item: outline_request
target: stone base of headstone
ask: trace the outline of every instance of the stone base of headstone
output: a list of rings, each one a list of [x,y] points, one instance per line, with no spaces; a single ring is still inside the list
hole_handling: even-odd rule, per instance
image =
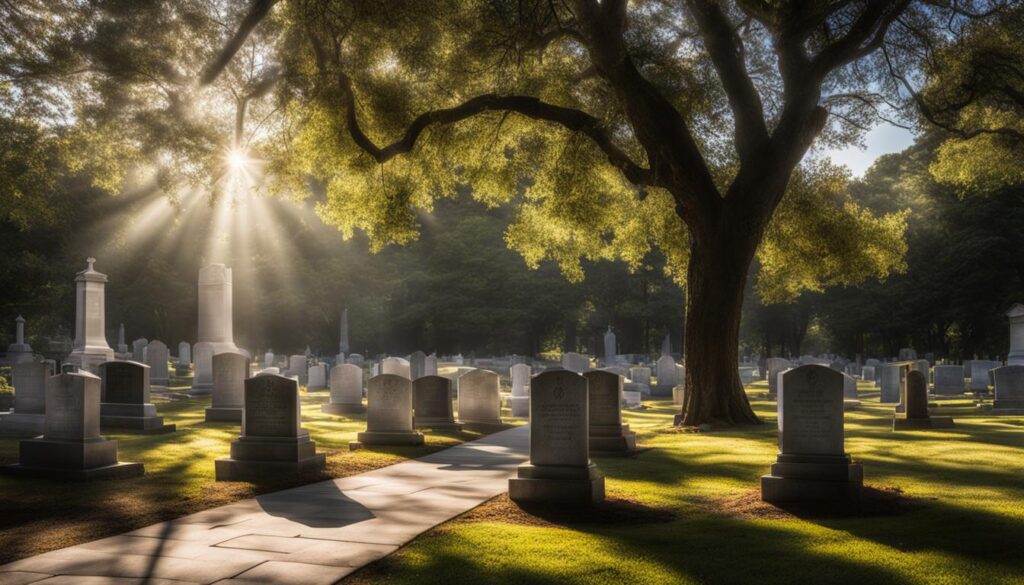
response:
[[[125,463],[117,461],[117,441],[106,439],[79,441],[48,440],[40,438],[21,441],[19,463],[0,467],[0,473],[53,479],[82,481],[96,479],[136,477],[144,475],[144,467],[142,463]]]
[[[329,414],[349,414],[366,413],[366,406],[361,403],[334,403],[330,402],[321,405],[321,412]]]
[[[844,411],[857,410],[861,408],[861,401],[853,399],[844,399]]]
[[[217,481],[252,481],[256,482],[325,469],[326,459],[324,454],[316,452],[315,443],[311,441],[308,434],[304,433],[294,438],[240,437],[231,443],[230,457],[215,460],[215,473]]]
[[[629,430],[629,424],[624,424],[617,426],[589,426],[589,450],[591,454],[602,455],[629,455],[636,451],[636,433]]]
[[[15,437],[31,437],[43,435],[45,427],[45,414],[32,414],[12,412],[0,415],[0,436]]]
[[[896,415],[893,420],[893,431],[953,428],[955,424],[952,417],[940,417],[930,416],[927,418],[909,418],[900,415]]]
[[[586,506],[598,503],[605,499],[605,485],[604,474],[592,463],[586,467],[550,466],[537,466],[530,464],[519,465],[517,477],[509,480],[509,497],[514,501],[522,503],[537,503]]]
[[[157,416],[155,405],[151,404],[124,404],[102,403],[100,424],[102,429],[113,429],[150,434],[170,433],[176,431],[176,424],[165,424],[163,417]]]
[[[456,421],[463,429],[488,434],[504,430],[504,427],[500,420],[495,420],[485,421],[460,419]]]
[[[656,397],[671,397],[674,386],[664,385],[655,385],[651,387],[651,396]]]
[[[363,445],[420,445],[424,444],[424,434],[415,431],[399,432],[367,431],[357,433],[357,442]]]
[[[529,417],[529,396],[513,396],[509,398],[512,417]]]
[[[463,425],[459,422],[438,418],[424,418],[414,417],[414,428],[427,428],[435,430],[449,430],[460,431],[463,429]]]
[[[771,466],[771,474],[761,476],[761,500],[773,503],[816,501],[858,500],[863,486],[863,471],[860,464],[851,463],[849,456],[806,456],[779,454],[776,463]]]
[[[244,408],[216,407],[208,407],[205,411],[205,422],[235,422],[239,423],[242,421]]]

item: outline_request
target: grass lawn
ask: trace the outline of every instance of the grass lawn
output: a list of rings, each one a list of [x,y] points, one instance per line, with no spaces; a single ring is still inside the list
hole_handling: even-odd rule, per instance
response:
[[[229,455],[229,443],[240,434],[239,423],[205,423],[204,412],[210,397],[158,403],[158,409],[165,422],[177,424],[176,433],[159,435],[104,434],[118,440],[119,460],[145,463],[146,476],[140,478],[79,483],[66,483],[0,475],[0,564],[52,550],[124,532],[260,494],[310,482],[356,474],[433,452],[481,436],[473,432],[426,432],[426,445],[418,447],[376,447],[350,452],[347,446],[365,426],[365,415],[332,415],[320,413],[320,405],[329,398],[326,392],[302,395],[303,425],[317,444],[318,451],[327,453],[326,472],[266,485],[214,481],[214,460]],[[18,459],[18,439],[0,437],[0,464],[13,463]]]
[[[878,404],[878,391],[862,384],[863,409],[846,413],[847,451],[864,466],[867,485],[888,490],[888,505],[836,514],[821,509],[783,510],[761,503],[757,497],[758,477],[766,472],[776,456],[775,404],[763,399],[764,383],[749,389],[756,409],[766,423],[763,427],[695,433],[671,429],[672,404],[656,400],[648,410],[625,414],[643,446],[653,448],[633,458],[595,458],[607,476],[608,503],[595,511],[573,514],[555,510],[522,510],[502,496],[418,538],[397,553],[354,574],[346,583],[522,584],[527,583],[780,583],[847,583],[861,585],[884,583],[1024,583],[1024,417],[987,417],[966,400],[944,401],[938,410],[956,417],[954,429],[894,433],[891,429],[892,407]],[[903,497],[893,497],[893,487],[902,490]]]

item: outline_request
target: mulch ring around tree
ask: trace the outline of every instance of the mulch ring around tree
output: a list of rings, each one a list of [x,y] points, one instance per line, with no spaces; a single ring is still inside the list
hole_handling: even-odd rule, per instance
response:
[[[571,507],[552,505],[528,504],[519,504],[511,500],[506,493],[491,499],[470,511],[452,520],[449,524],[457,524],[481,522],[497,522],[528,526],[559,527],[587,525],[631,525],[669,522],[678,518],[670,509],[653,508],[629,499],[613,495],[606,498],[602,503],[589,507]]]
[[[715,512],[739,518],[781,520],[790,519],[819,519],[887,516],[897,515],[925,507],[928,499],[906,496],[899,487],[889,486],[880,487],[864,486],[861,499],[857,501],[786,503],[780,504],[761,501],[760,490],[753,490],[733,497],[706,501],[706,506]]]

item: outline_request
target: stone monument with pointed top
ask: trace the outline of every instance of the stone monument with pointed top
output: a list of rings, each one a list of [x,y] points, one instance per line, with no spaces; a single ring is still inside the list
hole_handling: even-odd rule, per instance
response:
[[[114,359],[114,353],[105,336],[105,285],[108,281],[108,276],[94,269],[96,259],[90,256],[87,260],[87,268],[76,275],[76,308],[75,337],[73,349],[67,361],[83,370],[96,374],[100,363]]]
[[[25,342],[25,319],[19,315],[16,319],[16,332],[15,343],[8,345],[6,354],[8,363],[13,364],[33,361],[33,351],[30,345]]]
[[[232,269],[221,263],[214,263],[204,267],[199,271],[198,284],[198,331],[197,342],[193,348],[194,368],[194,376],[193,385],[189,393],[195,395],[211,394],[213,384],[213,356],[219,353],[241,351],[236,346],[233,339],[233,326]]]

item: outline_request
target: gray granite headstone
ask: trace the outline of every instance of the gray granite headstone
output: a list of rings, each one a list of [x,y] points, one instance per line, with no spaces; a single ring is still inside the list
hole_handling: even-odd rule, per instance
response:
[[[532,371],[530,366],[525,364],[520,363],[511,366],[510,371],[512,390],[509,400],[513,417],[529,417],[529,382]]]
[[[11,381],[15,390],[15,403],[12,412],[0,414],[0,435],[18,437],[42,435],[45,425],[45,403],[46,381],[51,372],[50,366],[43,362],[25,361],[13,364]]]
[[[211,407],[207,408],[205,413],[207,421],[242,422],[245,397],[245,381],[249,376],[250,360],[246,355],[236,352],[222,352],[214,355],[212,359],[212,368],[213,382]]]
[[[420,377],[413,381],[413,400],[415,428],[451,429],[458,428],[454,420],[452,404],[453,396],[451,380],[440,376],[432,375]]]
[[[101,381],[101,424],[104,429],[122,429],[145,433],[162,433],[175,431],[175,424],[165,425],[163,418],[157,415],[156,406],[150,402],[150,382],[151,368],[147,365],[132,361],[107,361],[99,366]]]
[[[409,358],[410,378],[415,380],[426,375],[426,355],[424,352],[417,350],[411,354]]]
[[[413,430],[413,407],[412,384],[408,377],[391,374],[382,374],[369,379],[367,387],[367,431],[357,434],[357,442],[366,445],[386,445],[401,444],[418,445],[423,443],[423,435]]]
[[[592,371],[584,374],[589,390],[589,437],[590,451],[596,453],[612,453],[625,454],[636,450],[636,434],[630,430],[628,425],[622,423],[621,405],[623,401],[623,378],[611,372],[601,371]]]
[[[321,406],[323,412],[334,414],[361,413],[366,411],[362,402],[363,392],[363,369],[356,365],[346,363],[337,365],[331,369],[330,378],[330,402]]]
[[[995,387],[995,395],[992,413],[997,414],[1024,414],[1024,365],[1010,365],[994,369]]]
[[[934,394],[949,396],[963,394],[965,391],[965,379],[963,366],[959,365],[936,365],[933,370],[934,380]]]
[[[502,425],[500,417],[500,383],[498,374],[487,370],[475,369],[458,378],[458,412],[459,422],[466,426],[473,427],[498,427]]]
[[[145,362],[150,368],[150,381],[152,385],[165,386],[169,383],[169,371],[168,364],[170,357],[168,348],[164,343],[158,340],[153,340],[147,345]]]

